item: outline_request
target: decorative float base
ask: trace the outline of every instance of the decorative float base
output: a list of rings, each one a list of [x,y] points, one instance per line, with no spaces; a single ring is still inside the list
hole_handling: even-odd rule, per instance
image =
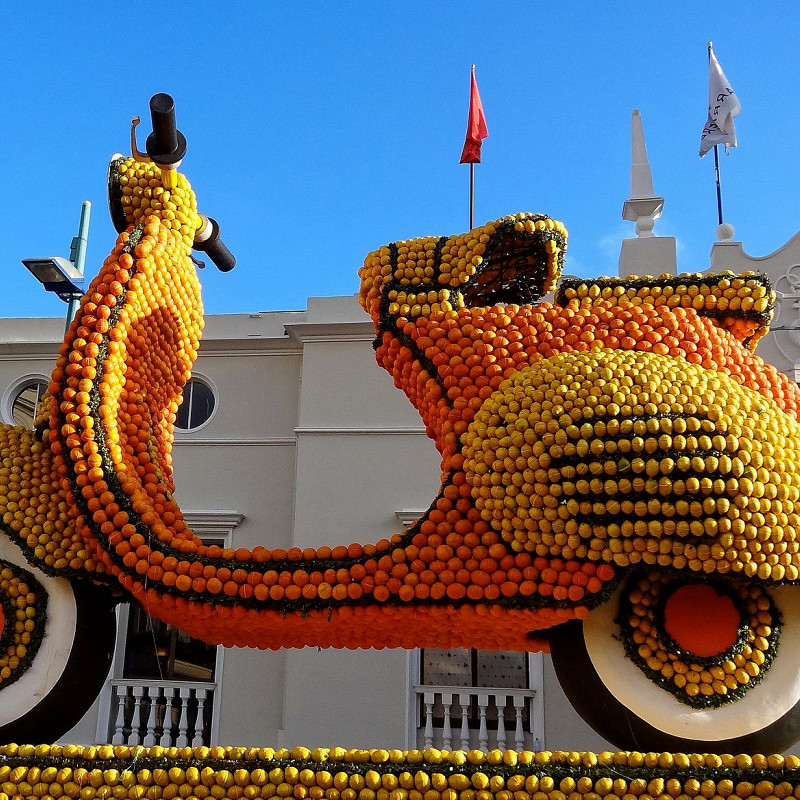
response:
[[[23,797],[152,800],[179,798],[288,798],[322,800],[601,800],[685,800],[699,796],[708,800],[800,797],[800,758],[793,756],[687,754],[623,752],[555,752],[400,750],[291,749],[253,748],[182,748],[107,746],[8,745],[0,748],[0,799]]]

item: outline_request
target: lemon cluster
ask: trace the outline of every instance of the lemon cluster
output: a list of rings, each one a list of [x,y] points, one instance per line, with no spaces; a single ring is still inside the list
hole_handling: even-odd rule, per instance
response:
[[[489,270],[483,279],[484,283],[515,280],[525,270],[536,270],[536,298],[553,289],[561,269],[568,234],[563,224],[542,214],[520,213],[489,222],[466,233],[448,237],[424,237],[392,243],[368,254],[359,273],[361,279],[360,298],[362,306],[377,320],[383,312],[381,304],[384,295],[388,304],[385,310],[391,315],[412,318],[463,307],[462,289],[493,259],[498,262],[494,270]],[[492,253],[497,240],[502,238],[506,246],[516,237],[529,250],[529,238],[534,237],[543,242],[544,256],[523,256],[520,263],[509,266],[505,263],[511,253]],[[532,257],[536,264],[527,263]]]
[[[451,291],[447,289],[415,291],[392,290],[387,292],[388,314],[410,318],[428,316],[434,311],[451,311],[453,307],[451,300]],[[456,304],[460,299],[459,295],[455,295]]]
[[[663,617],[663,595],[674,578],[655,569],[635,581],[632,588],[623,594],[620,609],[623,642],[630,658],[652,679],[683,702],[696,707],[715,706],[737,699],[761,679],[769,667],[777,649],[780,615],[765,590],[754,584],[731,584],[730,589],[737,597],[737,605],[743,609],[744,633],[729,651],[716,657],[698,658],[677,650],[674,643],[664,630]]]
[[[134,225],[152,215],[158,216],[164,226],[180,232],[190,246],[201,221],[197,213],[195,196],[186,178],[181,173],[177,173],[177,186],[171,190],[164,188],[159,168],[149,162],[140,162],[129,156],[112,163],[112,182],[118,186],[118,199],[128,225]]]
[[[82,575],[85,568],[93,572],[97,565],[84,540],[77,531],[66,494],[55,470],[52,455],[47,446],[36,440],[34,432],[11,426],[0,426],[0,513],[4,527],[10,534],[43,569],[52,573],[70,571]]]
[[[0,748],[0,789],[7,797],[79,797],[83,800],[174,800],[178,798],[249,800],[272,797],[320,800],[577,800],[581,798],[708,798],[733,796],[741,800],[794,798],[800,794],[800,760],[796,756],[732,755],[617,752],[442,751],[431,748],[421,751],[378,750],[245,748],[84,747],[68,745],[8,745]]]
[[[0,561],[0,597],[2,597],[2,610],[4,618],[0,638],[0,688],[4,688],[22,676],[36,654],[43,635],[46,620],[47,594],[39,583],[30,572],[6,561]]]
[[[627,301],[635,305],[664,306],[668,308],[691,308],[703,315],[713,317],[720,326],[731,331],[752,350],[767,331],[774,314],[776,296],[768,278],[761,273],[747,272],[738,274],[726,271],[710,275],[699,273],[685,273],[679,276],[663,275],[657,278],[632,276],[621,278],[603,278],[595,280],[570,279],[562,282],[558,294],[558,302],[565,303],[575,300],[582,304],[593,304],[604,301],[623,302]]]
[[[556,355],[517,372],[484,403],[462,438],[466,473],[477,509],[515,550],[607,561],[622,566],[643,563],[717,573],[737,572],[749,577],[797,580],[800,562],[797,532],[800,521],[800,426],[770,400],[718,373],[667,357],[635,351],[595,349]]]
[[[437,285],[437,272],[440,259],[440,249],[442,242],[439,237],[421,237],[413,240],[395,242],[370,253],[359,271],[361,282],[360,296],[362,305],[378,314],[384,287],[390,285],[394,287],[394,295],[388,299],[392,306],[390,313],[398,314],[402,306],[427,306],[426,314],[439,307],[441,298],[449,302],[449,295],[443,296],[438,293],[442,286]],[[415,287],[426,286],[424,293],[405,287]]]
[[[546,238],[545,247],[548,254],[546,272],[549,277],[542,293],[553,290],[556,279],[561,270],[556,267],[559,261],[559,256],[566,248],[567,233],[563,224],[544,215],[520,213],[474,229],[468,233],[448,238],[442,247],[440,272],[438,282],[455,288],[467,283],[491,256],[492,237],[503,227],[512,227],[516,233],[532,235],[536,233],[551,232],[556,235]]]

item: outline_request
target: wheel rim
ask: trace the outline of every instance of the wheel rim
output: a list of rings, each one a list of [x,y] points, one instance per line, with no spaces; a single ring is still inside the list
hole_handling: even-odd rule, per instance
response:
[[[84,581],[73,584],[62,578],[51,578],[27,563],[16,546],[4,537],[0,537],[0,559],[14,566],[16,572],[25,579],[36,582],[36,592],[46,594],[46,610],[36,622],[45,627],[39,647],[16,680],[0,683],[0,743],[19,741],[51,741],[61,736],[76,724],[91,706],[102,688],[110,667],[116,636],[116,619],[108,591]]]
[[[736,748],[755,749],[761,752],[777,752],[790,746],[800,735],[800,678],[797,674],[795,654],[800,653],[800,587],[786,586],[769,589],[773,600],[785,620],[780,632],[780,654],[765,671],[759,683],[734,700],[717,707],[694,708],[658,685],[629,658],[624,646],[618,616],[621,589],[608,603],[593,611],[585,621],[569,623],[552,632],[551,651],[559,681],[578,712],[600,734],[618,746],[630,749],[653,749],[730,751]]]

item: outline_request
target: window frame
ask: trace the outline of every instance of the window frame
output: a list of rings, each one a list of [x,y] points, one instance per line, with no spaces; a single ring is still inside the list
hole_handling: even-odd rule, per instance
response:
[[[212,380],[203,374],[193,372],[191,377],[184,387],[184,396],[182,400],[181,405],[187,400],[186,396],[186,389],[193,383],[198,383],[202,385],[210,391],[214,402],[213,407],[208,417],[201,423],[195,427],[185,428],[178,426],[176,413],[176,422],[174,426],[175,435],[186,436],[197,433],[207,427],[215,417],[219,408],[220,402],[220,396],[216,386]],[[188,398],[190,403],[192,398]]]
[[[14,420],[13,411],[13,406],[21,393],[34,385],[43,384],[45,393],[50,382],[50,378],[41,373],[28,373],[19,377],[7,386],[0,399],[0,414],[4,423],[18,427],[22,427]],[[33,430],[33,426],[31,426],[28,430]]]
[[[130,607],[128,603],[122,603],[117,608],[117,641],[114,655],[106,683],[99,697],[96,727],[97,742],[107,741],[111,709],[111,681],[122,679],[124,668]],[[184,510],[183,515],[186,522],[199,538],[211,540],[223,540],[223,547],[232,547],[234,529],[244,520],[244,513],[232,510],[218,510],[194,511]],[[225,648],[217,644],[216,661],[213,680],[208,683],[214,686],[210,740],[212,746],[217,744],[221,711],[224,661]]]
[[[121,666],[121,675],[122,679],[202,683],[218,686],[216,671],[219,665],[219,646],[214,646],[214,657],[210,678],[170,674],[170,666],[174,670],[177,660],[176,655],[179,637],[185,634],[173,625],[151,617],[146,613],[143,607],[137,604],[129,604],[127,610],[127,618],[124,631],[118,627],[118,635],[124,635],[125,645],[122,651],[123,659]],[[158,634],[150,626],[150,619],[156,627],[164,626],[160,634],[168,645],[167,653],[163,655],[157,650],[152,654],[158,667],[158,674],[146,675],[127,675],[134,637],[152,635],[152,643],[156,646]],[[204,544],[219,546],[223,548],[228,546],[226,536],[202,535]],[[196,642],[203,643],[193,637],[188,637]],[[140,623],[136,628],[134,622]],[[202,667],[198,663],[193,666]],[[168,668],[162,672],[163,666]]]
[[[534,692],[530,705],[530,710],[534,740],[538,748],[545,748],[545,716],[544,687],[545,657],[541,651],[535,652],[527,651],[527,681],[528,689]],[[415,649],[407,652],[406,712],[407,716],[406,739],[406,749],[415,749],[418,745],[417,737],[420,730],[420,705],[418,701],[418,690],[423,686],[421,681],[423,649]],[[458,686],[452,686],[453,694],[458,693]]]

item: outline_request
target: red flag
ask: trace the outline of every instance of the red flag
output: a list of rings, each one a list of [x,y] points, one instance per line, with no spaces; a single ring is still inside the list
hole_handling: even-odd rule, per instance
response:
[[[488,130],[481,100],[474,72],[474,68],[471,74],[470,101],[466,137],[464,146],[459,163],[481,163],[481,148],[482,140],[488,136]]]

